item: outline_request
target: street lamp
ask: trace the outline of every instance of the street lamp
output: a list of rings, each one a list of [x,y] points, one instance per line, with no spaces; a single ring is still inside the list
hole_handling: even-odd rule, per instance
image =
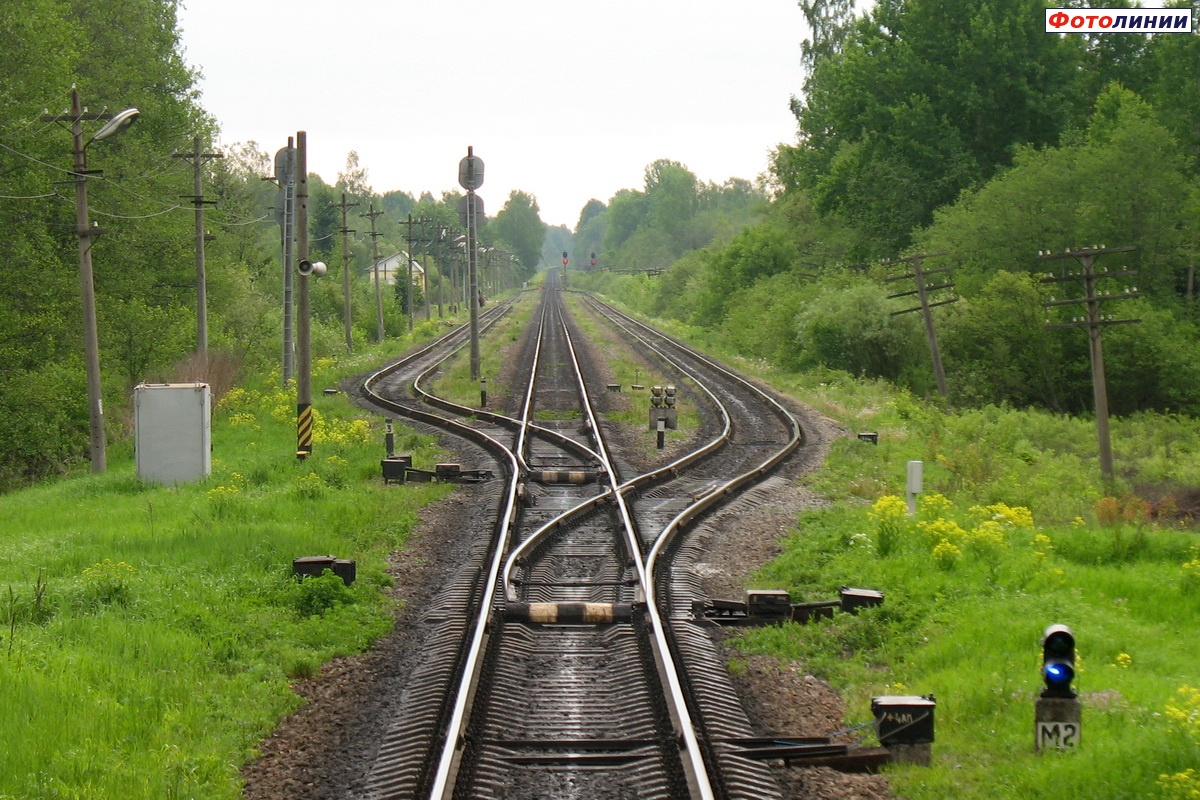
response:
[[[106,450],[93,273],[91,255],[92,239],[103,233],[99,228],[91,228],[88,217],[87,192],[86,183],[89,172],[86,166],[86,149],[91,143],[105,139],[124,131],[139,117],[139,111],[135,108],[126,109],[116,114],[85,114],[77,89],[72,88],[71,107],[68,115],[42,117],[43,121],[70,122],[73,141],[74,169],[72,173],[76,189],[76,221],[84,322],[85,350],[90,428],[90,453],[92,473],[106,472]],[[105,124],[85,143],[82,124],[83,120],[106,120]]]

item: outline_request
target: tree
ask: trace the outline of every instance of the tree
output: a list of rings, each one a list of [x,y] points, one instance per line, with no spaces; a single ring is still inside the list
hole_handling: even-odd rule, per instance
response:
[[[1008,403],[1018,407],[1037,406],[1064,411],[1063,361],[1062,338],[1044,327],[1045,313],[1042,305],[1049,295],[1032,275],[1000,271],[993,275],[978,295],[951,306],[939,322],[941,346],[953,399],[957,404],[982,405],[989,403]]]
[[[338,174],[334,188],[337,193],[345,192],[349,197],[358,200],[365,200],[374,198],[374,192],[369,183],[368,170],[362,166],[357,150],[351,150],[347,155],[346,164],[344,170]]]
[[[771,223],[745,228],[724,247],[715,250],[707,269],[707,285],[697,306],[705,312],[695,318],[699,324],[715,324],[724,316],[727,305],[737,291],[749,288],[761,279],[792,270],[797,254],[796,246],[787,232]]]
[[[1200,37],[1194,36],[1171,35],[1150,37],[1146,56],[1148,77],[1145,98],[1155,105],[1156,116],[1180,144],[1189,159],[1192,173],[1200,169],[1200,83],[1195,78],[1200,72]],[[1194,17],[1200,13],[1200,9],[1194,9]],[[1113,38],[1143,38],[1122,36]]]
[[[1010,162],[1014,144],[1051,145],[1080,109],[1077,94],[1078,48],[1061,37],[1048,36],[1028,20],[1041,17],[1042,5],[1026,0],[881,0],[870,14],[857,20],[840,51],[819,57],[806,84],[806,99],[794,106],[800,129],[799,147],[787,155],[786,175],[812,189],[820,211],[839,215],[869,235],[868,255],[893,254],[908,244],[912,228],[930,223],[935,208],[954,199],[961,190],[989,177]]]
[[[593,219],[600,216],[605,212],[606,208],[605,203],[593,198],[588,201],[580,212],[580,216],[576,226],[575,231],[577,233],[589,222]]]
[[[689,237],[692,220],[697,210],[698,200],[698,182],[696,176],[679,162],[661,159],[645,167],[646,218],[643,225],[661,230],[669,239],[675,256],[698,245]]]
[[[600,201],[592,199],[583,208],[572,238],[573,247],[581,254],[586,254],[589,259],[592,253],[596,253],[599,261],[598,267],[604,267],[603,245],[607,228],[607,207]]]
[[[495,218],[495,236],[506,243],[519,260],[523,270],[523,277],[530,277],[539,265],[546,228],[540,217],[540,211],[534,196],[519,190],[513,190],[504,206]]]
[[[939,213],[933,226],[918,239],[922,249],[958,253],[961,262],[956,277],[960,290],[969,295],[977,291],[995,271],[1040,272],[1046,268],[1036,259],[1038,249],[1063,250],[1089,244],[1133,245],[1139,248],[1123,262],[1139,270],[1137,286],[1161,300],[1173,299],[1183,292],[1188,264],[1187,247],[1197,234],[1197,221],[1187,212],[1192,187],[1185,170],[1186,160],[1168,132],[1157,122],[1152,109],[1132,93],[1113,84],[1096,102],[1095,111],[1085,132],[1063,147],[1042,150],[1020,149],[1015,166]]]
[[[854,13],[854,0],[798,0],[812,37],[801,43],[801,62],[808,74],[812,73],[816,65],[840,53],[853,25]],[[793,105],[797,102],[793,97]]]
[[[109,420],[119,419],[127,380],[130,364],[142,372],[166,367],[194,345],[194,336],[180,335],[194,306],[192,209],[180,207],[179,195],[191,194],[191,174],[166,156],[190,148],[194,136],[208,137],[215,126],[195,101],[194,76],[180,54],[175,0],[20,0],[0,7],[0,91],[7,122],[0,158],[3,194],[13,199],[0,201],[1,253],[7,276],[0,284],[0,382],[16,387],[37,379],[48,380],[55,391],[0,392],[0,417],[10,421],[4,432],[6,447],[0,450],[0,484],[13,477],[38,477],[87,451],[87,407],[65,376],[80,372],[80,308],[74,202],[69,195],[53,188],[70,168],[71,138],[63,126],[37,123],[43,112],[63,113],[75,83],[86,105],[94,111],[135,106],[143,112],[138,125],[89,149],[88,167],[104,174],[88,181],[90,215],[107,233],[92,240],[102,367]],[[125,362],[121,333],[148,319],[175,319],[173,326],[143,326],[142,356]],[[10,424],[42,417],[48,424]],[[94,133],[96,123],[88,121],[84,129]]]
[[[605,218],[606,222],[603,244],[605,252],[612,254],[641,227],[646,215],[646,194],[636,190],[622,189],[610,200]]]

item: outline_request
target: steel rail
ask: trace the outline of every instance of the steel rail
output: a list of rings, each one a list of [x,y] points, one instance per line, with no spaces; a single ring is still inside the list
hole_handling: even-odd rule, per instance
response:
[[[661,677],[666,683],[670,701],[668,706],[682,743],[685,771],[695,797],[705,800],[712,800],[715,796],[709,777],[709,771],[696,732],[680,673],[674,662],[671,647],[661,619],[652,602],[647,602],[646,608],[650,619],[649,629],[654,639],[654,653]],[[627,542],[638,576],[638,582],[644,597],[651,601],[653,594],[653,588],[648,568],[623,491],[613,491],[619,509]],[[587,415],[600,451],[604,458],[604,466],[610,477],[610,485],[616,486],[619,479],[611,463],[596,421],[573,340],[567,327],[560,304],[558,313]]]
[[[489,624],[489,614],[483,608],[476,619],[471,646],[463,663],[463,676],[457,693],[430,793],[430,798],[447,800],[453,797],[456,772],[461,758],[464,731],[469,719],[471,701],[482,671],[484,650]],[[538,330],[537,345],[531,367],[527,391],[523,400],[517,442],[517,452],[508,451],[513,463],[528,468],[521,454],[526,441],[537,383],[536,377],[541,355],[541,341],[545,329],[546,301],[543,297],[543,306]],[[481,604],[490,605],[497,592],[502,564],[515,521],[515,511],[513,517],[506,519],[503,536],[495,548],[495,556],[491,561]],[[602,448],[595,453],[611,472],[611,466]],[[516,487],[523,475],[518,471],[511,484],[512,496],[516,496]],[[584,389],[583,404],[586,409],[590,404],[581,381],[580,388]],[[475,410],[460,406],[471,414]],[[564,436],[565,441],[574,442]]]
[[[449,334],[417,353],[370,376],[363,384],[363,391],[378,405],[451,431],[478,443],[498,457],[501,462],[507,461],[509,476],[501,511],[494,532],[491,557],[482,595],[481,612],[476,617],[467,649],[461,663],[470,665],[478,663],[485,643],[488,619],[487,607],[495,593],[502,562],[517,514],[518,494],[521,478],[520,466],[511,449],[487,433],[455,420],[388,400],[372,388],[375,381],[432,350],[447,339]],[[447,749],[457,752],[458,732],[462,730],[477,677],[473,671],[469,680],[458,683],[453,709],[444,731],[455,732],[455,741],[447,741],[450,736],[443,734],[443,754]],[[430,797],[444,796],[446,778],[451,766],[444,758],[439,760],[439,768],[435,778],[435,787],[442,787],[440,793],[436,788]],[[461,344],[437,362],[438,366],[461,348]]]
[[[707,767],[683,689],[683,680],[674,660],[672,643],[657,607],[654,577],[661,554],[682,526],[782,460],[803,440],[799,424],[783,406],[745,380],[680,343],[605,305],[615,315],[686,352],[692,358],[745,386],[772,405],[792,426],[792,438],[787,448],[750,471],[709,492],[678,515],[656,538],[647,558],[638,542],[625,496],[652,482],[679,475],[679,470],[717,450],[730,437],[731,421],[723,403],[692,371],[611,315],[612,322],[696,383],[707,394],[723,418],[723,430],[714,440],[658,469],[621,484],[603,443],[573,342],[560,305],[557,323],[562,326],[588,425],[598,443],[597,451],[554,430],[533,424],[530,417],[548,305],[543,303],[531,376],[519,419],[456,404],[431,395],[420,384],[464,343],[416,377],[411,388],[422,403],[518,429],[517,452],[486,433],[438,415],[386,401],[368,386],[375,380],[439,346],[458,332],[451,332],[415,354],[369,378],[363,388],[382,405],[474,439],[509,462],[510,478],[505,509],[498,524],[483,602],[490,603],[495,596],[498,580],[502,580],[506,600],[517,598],[511,577],[524,553],[552,531],[613,496],[621,513],[627,544],[634,558],[641,594],[646,601],[658,670],[672,700],[670,712],[686,756],[685,768],[696,797],[714,798]],[[558,445],[596,459],[609,476],[612,488],[567,510],[543,526],[504,559],[513,534],[520,481],[530,471],[524,452],[530,430],[555,440]],[[449,798],[454,790],[452,776],[456,771],[471,700],[478,682],[478,665],[458,684],[453,711],[443,737],[442,752],[431,798]],[[485,607],[477,617],[470,647],[461,662],[466,667],[479,662],[486,644],[489,615]],[[599,303],[588,296],[588,302],[599,310]]]
[[[668,336],[616,309],[606,305],[614,313],[630,323],[687,352],[689,356],[703,363],[709,368],[722,374],[729,379],[744,386],[762,400],[774,408],[776,414],[789,425],[791,432],[790,440],[781,450],[752,469],[731,479],[721,486],[715,488],[698,501],[682,511],[669,523],[655,543],[648,560],[653,569],[662,553],[682,527],[748,483],[766,474],[804,442],[803,430],[795,416],[774,398],[736,373]],[[651,345],[639,336],[639,340]],[[590,302],[599,302],[589,297]]]
[[[530,471],[522,451],[526,428],[545,438],[553,440],[556,445],[599,461],[599,455],[589,447],[557,431],[527,420],[523,423],[521,418],[514,417],[458,404],[435,395],[421,385],[440,367],[442,363],[466,347],[465,341],[439,361],[417,376],[412,385],[412,391],[424,403],[464,416],[470,416],[517,430],[520,436],[515,452],[523,476]],[[540,351],[540,337],[536,348]]]
[[[722,431],[705,445],[681,456],[666,465],[628,480],[608,492],[586,500],[545,525],[523,541],[512,553],[503,572],[506,597],[514,603],[517,598],[512,576],[521,560],[547,536],[557,529],[559,524],[587,512],[594,506],[608,499],[613,491],[622,494],[631,493],[656,482],[677,476],[682,469],[709,455],[727,442],[731,431],[731,421],[725,406],[718,397],[682,365],[664,354],[659,353],[660,357],[682,374],[690,378],[707,394],[722,418],[723,426]],[[630,331],[626,330],[629,335],[651,348],[651,343]],[[640,546],[634,552],[641,552]]]
[[[723,406],[701,380],[697,379],[693,371],[685,368],[646,339],[619,321],[617,317],[682,351],[692,358],[747,389],[774,408],[775,412],[790,428],[789,441],[776,453],[752,469],[713,489],[684,509],[671,520],[655,538],[646,560],[646,569],[652,577],[647,596],[647,613],[652,617],[655,630],[663,630],[663,623],[659,613],[658,582],[660,567],[666,564],[665,554],[684,527],[718,503],[723,502],[742,487],[760,478],[780,463],[805,441],[803,430],[795,416],[775,399],[739,375],[694,350],[606,304],[601,304],[589,295],[584,295],[591,306],[609,319],[615,324],[687,375],[716,401],[725,416],[725,429],[722,438],[728,438],[730,430],[730,420]],[[666,652],[677,653],[673,638]],[[674,676],[678,671],[673,669],[667,675]]]

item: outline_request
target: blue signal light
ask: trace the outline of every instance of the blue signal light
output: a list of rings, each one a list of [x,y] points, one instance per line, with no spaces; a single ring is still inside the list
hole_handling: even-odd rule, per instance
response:
[[[1074,676],[1074,672],[1067,663],[1051,663],[1044,666],[1044,675],[1047,683],[1056,686],[1069,686]]]
[[[1047,628],[1042,638],[1043,656],[1042,673],[1045,686],[1041,697],[1053,697],[1071,699],[1077,697],[1071,685],[1075,675],[1075,638],[1070,628],[1064,625],[1056,624]]]

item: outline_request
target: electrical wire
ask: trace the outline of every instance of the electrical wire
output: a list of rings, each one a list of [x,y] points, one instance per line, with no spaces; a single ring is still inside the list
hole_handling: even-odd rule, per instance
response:
[[[67,174],[74,175],[74,170],[65,168],[42,161],[32,156],[26,154],[1,142],[0,143],[0,148],[8,151],[27,160],[53,170]]]
[[[238,221],[226,221],[219,218],[219,216],[213,215],[207,217],[212,223],[231,227],[246,226],[258,223],[271,218],[272,214],[265,214],[255,219],[237,222]]]
[[[173,211],[186,208],[182,205],[177,205],[155,212],[142,215],[122,215],[114,213],[101,211],[94,208],[90,209],[90,213],[96,216],[119,219],[132,220],[147,219],[164,215]]]

